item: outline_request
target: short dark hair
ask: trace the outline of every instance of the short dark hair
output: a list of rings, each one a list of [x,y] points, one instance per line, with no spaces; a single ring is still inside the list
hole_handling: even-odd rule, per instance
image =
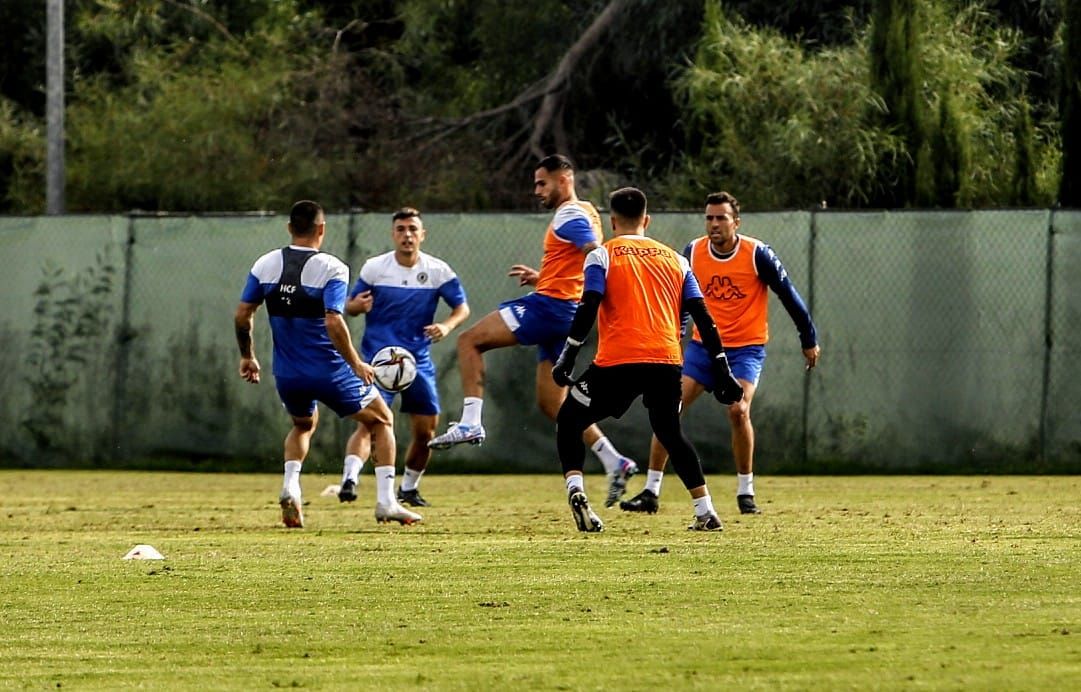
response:
[[[420,211],[412,207],[403,207],[394,212],[392,218],[392,222],[405,219],[414,218],[422,218]]]
[[[573,163],[569,157],[559,154],[554,154],[545,157],[538,162],[536,168],[543,168],[550,173],[560,170],[567,170],[573,172],[575,169]]]
[[[726,191],[722,191],[709,194],[706,199],[706,205],[716,204],[717,205],[726,203],[730,205],[736,218],[740,218],[740,208],[739,201],[732,195]]]
[[[298,236],[308,236],[314,231],[317,219],[323,214],[323,209],[318,203],[308,200],[302,200],[295,203],[292,208],[290,214],[289,226],[294,234]]]
[[[609,207],[611,212],[620,217],[630,220],[642,219],[646,213],[647,203],[646,195],[639,189],[632,187],[624,187],[611,193],[609,199]]]

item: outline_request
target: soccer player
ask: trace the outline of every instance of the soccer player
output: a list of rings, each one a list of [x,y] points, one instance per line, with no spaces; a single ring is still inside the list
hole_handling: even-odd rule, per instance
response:
[[[441,340],[468,318],[470,311],[463,288],[456,274],[446,262],[420,250],[427,233],[420,213],[416,208],[405,207],[393,213],[391,235],[395,250],[368,259],[363,265],[346,306],[349,316],[365,314],[365,329],[361,344],[361,354],[367,362],[384,346],[402,346],[416,358],[417,376],[413,383],[401,393],[400,411],[411,416],[412,437],[407,450],[402,482],[397,492],[397,501],[414,506],[428,506],[418,487],[433,452],[426,443],[434,436],[440,410],[435,369],[430,353],[430,345]],[[368,428],[359,422],[348,443],[339,498],[343,502],[354,502],[359,474],[370,449]],[[452,310],[445,320],[437,322],[434,317],[441,298]],[[379,390],[388,406],[394,401],[395,393]]]
[[[806,306],[774,251],[762,241],[738,233],[741,223],[739,201],[726,191],[707,196],[705,217],[706,235],[689,243],[684,252],[705,296],[706,304],[722,335],[731,369],[743,387],[744,398],[728,406],[727,411],[731,426],[732,446],[737,472],[737,504],[741,514],[758,514],[753,481],[754,432],[751,421],[751,406],[766,356],[768,289],[776,293],[797,328],[807,371],[816,366],[820,353],[815,327]],[[705,391],[714,391],[715,383],[706,349],[696,330],[686,347],[682,381],[682,404],[684,412]],[[637,496],[620,504],[621,510],[656,513],[666,459],[664,449],[655,436],[652,442],[646,487]]]
[[[395,448],[392,413],[372,383],[373,369],[357,355],[343,317],[348,281],[348,268],[339,258],[319,251],[325,236],[325,215],[320,205],[305,199],[292,206],[288,227],[292,242],[289,246],[269,252],[257,259],[248,276],[235,316],[236,337],[240,352],[239,375],[250,383],[259,384],[262,370],[256,357],[252,333],[255,314],[261,304],[266,302],[273,342],[273,372],[279,396],[293,423],[284,443],[284,477],[280,500],[283,524],[291,528],[303,528],[302,497],[299,475],[318,422],[318,400],[342,417],[350,417],[366,427],[376,451],[377,502],[374,513],[377,521],[410,524],[421,520],[421,516],[402,507],[394,498]]]
[[[581,432],[605,417],[621,417],[637,397],[642,396],[652,429],[670,455],[674,467],[693,499],[695,518],[689,530],[720,531],[724,527],[713,506],[697,452],[682,432],[680,422],[680,381],[682,358],[679,338],[682,312],[689,312],[700,332],[716,386],[713,393],[722,403],[731,404],[742,398],[743,390],[730,371],[719,334],[703,300],[701,290],[685,258],[663,244],[644,235],[649,224],[644,193],[635,188],[621,188],[610,195],[610,211],[614,237],[586,256],[584,293],[563,350],[551,373],[555,383],[572,387],[557,416],[557,444],[572,513],[579,531],[602,532],[603,523],[590,508],[582,477],[584,451]],[[574,360],[596,321],[599,342],[595,359],[580,379],[573,381]]]
[[[507,275],[518,278],[520,286],[531,285],[536,289],[523,297],[505,302],[462,333],[456,342],[464,399],[461,420],[428,444],[440,450],[461,443],[481,444],[485,438],[482,417],[485,366],[483,356],[486,351],[520,344],[537,346],[536,392],[538,407],[554,421],[567,392],[566,387],[552,382],[551,368],[562,348],[582,293],[584,256],[602,243],[603,235],[600,215],[592,204],[578,199],[575,189],[573,163],[564,155],[551,155],[539,162],[534,173],[534,194],[545,208],[556,210],[544,238],[544,250],[540,271],[521,264],[513,265]],[[589,426],[584,432],[585,441],[600,460],[608,476],[609,486],[606,507],[615,504],[624,493],[627,481],[639,469],[632,460],[620,454],[597,426]]]

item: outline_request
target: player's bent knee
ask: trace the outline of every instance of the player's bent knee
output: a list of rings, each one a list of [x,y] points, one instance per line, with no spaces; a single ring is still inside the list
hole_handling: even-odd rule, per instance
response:
[[[749,408],[746,403],[741,401],[731,405],[728,408],[728,417],[732,425],[742,425],[749,417]]]
[[[540,411],[547,417],[552,420],[557,420],[559,414],[562,407],[561,404],[545,400],[538,400],[537,405]]]
[[[588,409],[573,398],[567,398],[552,417],[556,422],[558,431],[564,430],[580,434],[586,430],[594,422],[590,417]]]
[[[316,422],[314,418],[299,418],[293,417],[293,426],[298,432],[305,433],[313,431],[316,426]]]

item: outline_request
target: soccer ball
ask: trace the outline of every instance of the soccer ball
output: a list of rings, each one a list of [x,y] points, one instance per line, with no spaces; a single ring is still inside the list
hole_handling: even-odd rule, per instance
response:
[[[412,384],[416,376],[417,368],[414,356],[407,350],[400,346],[388,346],[381,349],[375,354],[370,363],[374,370],[374,379],[377,386],[389,392],[401,392]]]

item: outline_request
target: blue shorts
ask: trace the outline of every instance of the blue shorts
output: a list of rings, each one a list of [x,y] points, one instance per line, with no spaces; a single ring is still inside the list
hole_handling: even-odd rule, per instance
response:
[[[505,324],[515,335],[519,344],[538,347],[538,362],[546,360],[555,363],[562,350],[578,305],[576,301],[556,299],[533,292],[517,299],[503,302],[499,306],[499,313]]]
[[[735,348],[726,348],[725,353],[734,377],[747,381],[757,386],[766,356],[765,345],[752,345]],[[704,386],[707,391],[712,392],[715,384],[711,366],[711,359],[706,349],[700,342],[691,340],[685,348],[683,374],[690,377]]]
[[[377,388],[389,407],[393,402],[395,397],[401,395],[401,404],[400,411],[407,414],[430,415],[437,415],[440,411],[439,397],[436,384],[436,375],[434,365],[428,353],[420,355],[414,354],[417,365],[416,377],[411,385],[399,393],[390,392]],[[371,357],[366,355],[365,360],[370,362]]]
[[[347,367],[324,380],[300,377],[275,377],[277,391],[284,407],[289,414],[296,417],[309,417],[314,413],[317,401],[322,402],[341,418],[351,416],[373,402],[377,395],[377,387],[365,384]]]

